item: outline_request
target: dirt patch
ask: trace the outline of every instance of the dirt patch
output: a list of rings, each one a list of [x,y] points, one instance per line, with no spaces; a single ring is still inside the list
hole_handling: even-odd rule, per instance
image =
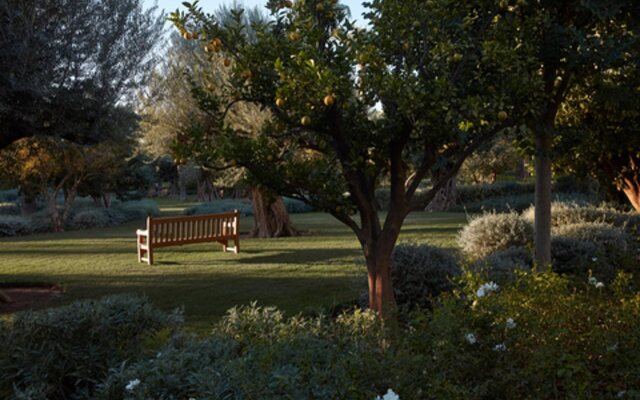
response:
[[[45,284],[18,284],[4,285],[0,284],[0,290],[11,299],[11,303],[0,302],[0,314],[8,314],[24,310],[42,308],[57,300],[61,299],[64,293],[63,289],[57,285]]]

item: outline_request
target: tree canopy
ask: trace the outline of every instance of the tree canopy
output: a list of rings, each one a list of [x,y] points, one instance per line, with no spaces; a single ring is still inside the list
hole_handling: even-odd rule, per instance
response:
[[[251,24],[256,36],[246,36],[247,21],[240,9],[233,11],[233,18],[224,20],[205,14],[196,3],[188,5],[188,13],[175,12],[171,17],[185,38],[197,39],[210,50],[224,55],[221,63],[231,69],[231,84],[223,93],[213,94],[203,90],[196,91],[200,106],[218,120],[216,147],[228,160],[247,167],[253,179],[282,194],[300,199],[330,213],[353,230],[361,243],[369,272],[370,306],[381,312],[394,301],[389,274],[390,256],[405,218],[410,211],[429,202],[448,178],[454,174],[468,155],[498,132],[513,125],[531,85],[524,77],[526,57],[517,57],[517,44],[510,34],[518,20],[502,16],[506,13],[491,1],[467,3],[434,0],[427,8],[419,1],[374,1],[368,4],[370,29],[359,29],[349,20],[347,10],[335,1],[322,0],[291,2],[271,0],[267,4],[272,16],[268,22]],[[270,111],[272,117],[258,135],[247,135],[225,123],[225,115],[233,103],[250,102]],[[374,193],[383,178],[389,179],[391,186],[390,212],[381,221]],[[424,196],[416,196],[417,189],[430,176],[432,187]],[[444,167],[448,173],[438,174]]]

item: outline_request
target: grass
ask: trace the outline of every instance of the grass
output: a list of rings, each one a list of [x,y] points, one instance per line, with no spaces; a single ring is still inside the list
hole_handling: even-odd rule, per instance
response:
[[[292,214],[294,225],[306,233],[301,237],[273,239],[241,239],[241,254],[223,253],[217,243],[200,244],[160,249],[154,253],[156,263],[152,266],[137,263],[134,229],[145,227],[142,220],[115,227],[0,239],[0,282],[50,282],[64,286],[66,293],[63,302],[125,292],[144,294],[162,308],[184,307],[187,326],[197,331],[204,331],[232,306],[256,301],[260,304],[275,305],[288,312],[317,312],[355,299],[366,286],[365,270],[359,245],[352,232],[325,213]],[[421,241],[448,247],[455,247],[455,234],[466,221],[464,214],[452,213],[413,213],[407,218],[399,241]],[[166,201],[159,204],[164,214],[173,214],[192,204]],[[252,225],[252,218],[241,218],[240,233],[247,233]]]

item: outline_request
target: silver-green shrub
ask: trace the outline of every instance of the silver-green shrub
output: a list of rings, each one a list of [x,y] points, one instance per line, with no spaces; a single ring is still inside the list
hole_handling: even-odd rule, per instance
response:
[[[98,227],[105,227],[111,225],[111,222],[109,217],[103,209],[84,209],[75,213],[69,224],[71,229],[86,229]]]
[[[0,202],[0,215],[20,215],[21,211],[19,206],[17,203],[13,202]]]
[[[15,215],[0,215],[0,236],[14,236],[27,234],[31,232],[30,222],[28,218],[23,217]]]
[[[11,321],[0,326],[0,398],[6,399],[15,398],[18,393],[30,390],[34,399],[91,399],[97,382],[106,378],[109,369],[119,367],[126,361],[135,359],[142,354],[143,344],[162,331],[177,327],[182,320],[179,314],[168,314],[155,308],[144,298],[126,295],[118,295],[90,301],[77,302],[70,305],[41,311],[17,313]]]
[[[527,246],[532,244],[533,236],[533,227],[516,212],[500,213],[492,213],[494,212],[471,218],[469,222],[460,232],[458,238],[458,242],[464,254],[471,259],[476,259],[485,257],[497,251],[502,250],[515,246]]]
[[[469,266],[470,270],[475,273],[480,273],[486,276],[487,280],[502,283],[512,280],[516,277],[516,271],[530,271],[533,263],[531,250],[520,246],[513,246],[504,250],[500,250],[483,258],[476,261]]]

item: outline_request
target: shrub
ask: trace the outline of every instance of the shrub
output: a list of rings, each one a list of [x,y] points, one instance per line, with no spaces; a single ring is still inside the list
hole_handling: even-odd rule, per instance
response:
[[[253,210],[250,200],[219,199],[208,203],[202,203],[194,207],[186,208],[183,212],[184,215],[197,215],[230,212],[236,209],[240,212],[241,215],[248,216],[253,215]]]
[[[532,244],[533,230],[531,225],[514,212],[500,214],[496,213],[486,213],[480,216],[472,218],[470,221],[461,231],[458,238],[458,242],[464,253],[470,258],[475,259],[487,256],[499,250],[503,250],[513,246],[526,246]]]
[[[456,188],[457,194],[457,204],[467,204],[481,201],[490,198],[525,195],[532,195],[535,190],[535,185],[531,183],[504,182],[504,183],[473,185],[460,185]]]
[[[531,193],[519,194],[485,198],[474,202],[464,203],[460,202],[450,210],[452,211],[481,212],[486,211],[503,212],[516,211],[521,212],[532,208],[534,203],[534,195]],[[578,193],[555,193],[552,198],[557,202],[571,202],[576,204],[587,205],[592,203],[597,200],[595,197]]]
[[[462,273],[458,258],[450,251],[435,246],[412,244],[400,244],[393,251],[391,270],[394,293],[398,305],[412,308],[416,306],[425,307],[429,306],[433,298],[443,292],[453,290],[453,279]]]
[[[8,190],[0,191],[0,203],[11,202],[16,203],[19,199],[19,194],[17,189],[12,189]]]
[[[97,227],[105,227],[110,225],[111,223],[110,219],[106,212],[102,209],[87,209],[76,212],[69,224],[71,229],[87,229]]]
[[[28,219],[20,216],[8,215],[0,215],[0,236],[11,236],[22,235],[27,234],[31,232],[30,224]]]
[[[533,263],[531,252],[528,248],[514,246],[504,250],[500,250],[481,259],[476,261],[470,265],[470,270],[475,273],[480,273],[485,276],[488,280],[500,283],[504,283],[513,280],[516,276],[517,271],[529,271]]]
[[[20,215],[21,211],[19,206],[17,203],[11,202],[4,202],[0,203],[0,215]]]
[[[42,233],[51,231],[51,218],[46,210],[36,212],[29,217],[30,221],[30,228],[33,233]]]
[[[134,201],[124,202],[112,207],[112,209],[121,213],[126,217],[127,220],[143,219],[149,216],[156,216],[160,215],[160,211],[158,207],[156,202],[152,200],[142,200],[138,201]]]
[[[587,222],[598,222],[607,223],[619,228],[623,228],[632,234],[640,232],[640,216],[636,213],[621,212],[612,207],[603,204],[598,206],[581,204],[576,202],[561,202],[557,201],[552,203],[551,213],[552,217],[552,226],[557,227],[572,224]],[[523,212],[523,218],[533,223],[535,209],[532,207]]]
[[[391,358],[379,346],[381,323],[372,313],[358,311],[338,317],[335,321],[323,317],[311,318],[298,317],[284,318],[280,312],[272,307],[263,308],[254,306],[233,308],[214,329],[212,336],[201,341],[180,339],[172,341],[151,360],[143,361],[113,371],[100,390],[99,398],[110,399],[184,398],[273,399],[291,398],[296,399],[372,399],[388,387],[389,381],[381,367]],[[139,383],[128,390],[132,383]]]
[[[0,338],[3,344],[0,350],[0,398],[12,398],[21,392],[29,390],[34,398],[62,399],[73,398],[92,398],[96,383],[106,377],[108,369],[120,366],[124,361],[141,356],[144,343],[162,330],[175,327],[180,321],[179,315],[165,313],[153,307],[143,298],[122,295],[104,298],[96,301],[85,301],[54,309],[16,314],[11,323],[0,326]]]
[[[558,236],[551,238],[551,248],[552,266],[553,270],[559,273],[576,275],[582,278],[588,275],[589,271],[594,271],[594,275],[602,279],[610,280],[615,274],[606,261],[599,245],[595,243],[574,237]]]
[[[300,200],[284,197],[283,199],[285,207],[288,213],[292,214],[299,213],[305,213],[314,211],[313,207],[306,203]]]

